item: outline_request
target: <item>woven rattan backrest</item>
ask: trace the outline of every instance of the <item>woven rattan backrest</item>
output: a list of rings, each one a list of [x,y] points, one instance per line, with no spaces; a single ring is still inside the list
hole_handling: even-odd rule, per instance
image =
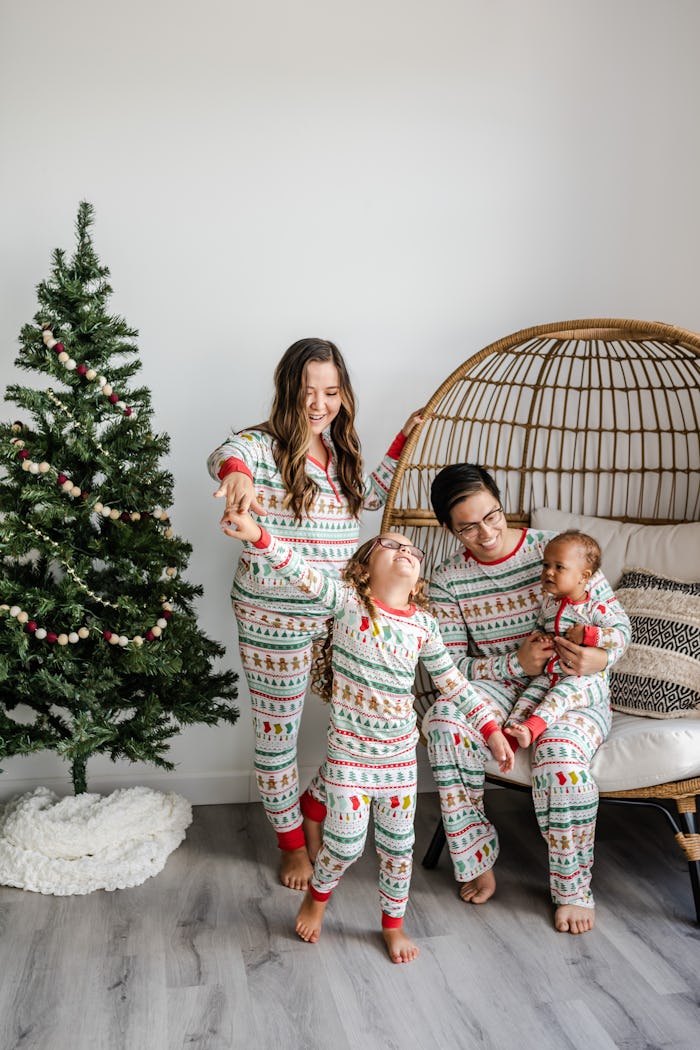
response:
[[[444,382],[426,404],[426,421],[412,433],[403,451],[385,509],[381,529],[402,531],[426,551],[425,574],[458,547],[455,540],[437,525],[430,504],[430,487],[435,474],[446,465],[462,462],[480,463],[495,477],[511,524],[527,524],[532,509],[546,506],[573,513],[638,522],[674,522],[700,519],[700,335],[666,324],[615,319],[559,322],[523,330],[490,345],[467,359]]]

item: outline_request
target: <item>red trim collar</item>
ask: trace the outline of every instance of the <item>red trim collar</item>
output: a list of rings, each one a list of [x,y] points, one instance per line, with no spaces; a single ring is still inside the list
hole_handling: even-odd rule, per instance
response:
[[[403,617],[410,617],[415,613],[416,609],[415,605],[411,604],[407,610],[401,610],[390,607],[373,597],[372,599],[375,605],[382,610],[391,614]]]
[[[487,566],[500,564],[506,561],[517,553],[523,544],[525,540],[527,530],[522,528],[521,536],[518,542],[512,551],[503,557],[490,561],[483,560],[476,557],[472,552],[465,548],[464,551],[464,560],[467,561],[471,558],[476,562],[481,565]]]

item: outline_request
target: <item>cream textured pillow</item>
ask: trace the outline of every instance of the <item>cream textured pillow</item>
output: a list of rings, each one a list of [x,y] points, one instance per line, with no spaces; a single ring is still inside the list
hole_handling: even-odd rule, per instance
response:
[[[619,711],[661,718],[689,716],[700,717],[700,583],[685,583],[656,575],[643,569],[629,569],[624,572],[616,591],[617,597],[631,619],[633,641],[611,672],[611,705]]]
[[[641,525],[630,523],[622,523],[609,519],[568,513],[549,508],[540,508],[531,513],[531,526],[535,528],[560,532],[574,527],[598,540],[602,551],[602,569],[612,586],[616,587],[625,566],[639,566],[663,576],[688,583],[700,581],[700,522],[674,525]]]

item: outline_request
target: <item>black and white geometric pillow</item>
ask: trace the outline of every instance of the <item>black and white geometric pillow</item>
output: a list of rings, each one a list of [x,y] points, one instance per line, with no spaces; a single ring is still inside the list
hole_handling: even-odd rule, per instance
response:
[[[614,709],[628,713],[662,718],[677,717],[700,717],[700,583],[685,583],[660,576],[643,569],[625,569],[616,591],[616,596],[629,616],[632,627],[632,641],[627,651],[611,670],[611,704]]]

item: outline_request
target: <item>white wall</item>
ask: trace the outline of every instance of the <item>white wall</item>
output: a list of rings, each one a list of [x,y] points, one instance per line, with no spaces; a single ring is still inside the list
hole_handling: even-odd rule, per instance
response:
[[[360,402],[359,426],[367,460],[376,461],[408,412],[426,399],[459,362],[492,340],[533,324],[595,315],[661,320],[700,330],[697,255],[700,229],[697,203],[700,6],[693,0],[371,0],[218,0],[0,1],[0,207],[3,251],[0,261],[0,389],[21,377],[13,366],[20,327],[36,313],[35,284],[48,275],[51,249],[72,249],[75,208],[82,197],[96,205],[95,244],[114,281],[113,308],[139,329],[144,381],[152,388],[157,426],[173,438],[169,465],[177,479],[174,527],[195,545],[188,575],[203,586],[202,627],[227,645],[230,665],[238,666],[228,592],[236,546],[220,536],[204,459],[232,425],[250,424],[268,413],[273,367],[286,346],[303,335],[320,335],[337,341],[346,355]],[[92,760],[90,787],[97,791],[132,782],[174,787],[196,802],[248,799],[252,749],[245,685],[241,684],[241,720],[233,729],[191,728],[172,745],[178,772],[167,778],[143,768]],[[65,768],[51,755],[5,761],[0,797],[43,783],[66,790]],[[300,762],[310,770],[323,750],[323,709],[312,700],[305,715]]]

